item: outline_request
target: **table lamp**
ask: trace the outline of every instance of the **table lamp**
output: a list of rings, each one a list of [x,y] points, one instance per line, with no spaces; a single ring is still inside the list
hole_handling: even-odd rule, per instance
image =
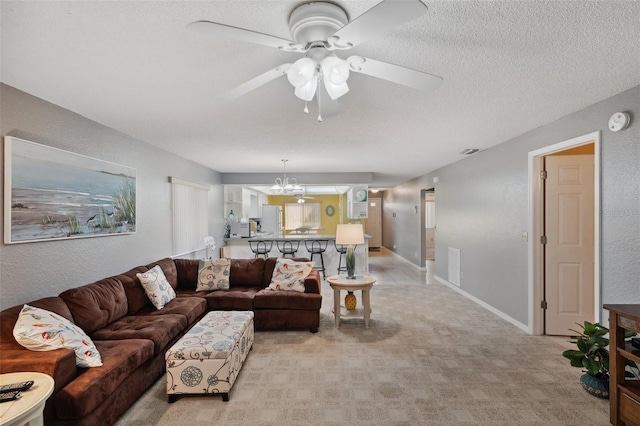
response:
[[[355,245],[364,244],[364,234],[362,224],[338,224],[336,232],[336,244],[341,245],[346,245],[347,247],[346,258],[347,278],[351,279],[355,279],[354,271],[355,269]]]

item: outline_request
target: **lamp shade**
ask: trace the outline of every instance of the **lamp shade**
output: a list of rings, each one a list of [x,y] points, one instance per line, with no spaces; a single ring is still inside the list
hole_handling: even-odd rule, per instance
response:
[[[323,60],[321,65],[324,77],[331,83],[338,86],[344,84],[347,80],[349,76],[349,67],[347,62],[337,57],[333,56],[329,56]]]
[[[336,244],[343,245],[353,245],[364,244],[364,233],[363,229],[362,224],[338,224],[336,232]]]
[[[313,60],[309,58],[305,57],[296,61],[287,71],[287,76],[289,81],[294,87],[299,88],[304,86],[310,82],[315,73],[315,64]]]
[[[305,84],[301,86],[295,88],[294,93],[297,97],[303,100],[307,101],[311,101],[315,95],[317,89],[318,79],[316,75],[312,75],[309,81]]]

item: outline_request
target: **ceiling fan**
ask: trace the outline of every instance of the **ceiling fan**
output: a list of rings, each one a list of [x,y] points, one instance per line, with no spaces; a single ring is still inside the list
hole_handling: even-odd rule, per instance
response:
[[[424,15],[427,11],[426,5],[418,0],[385,0],[350,22],[345,10],[336,4],[322,1],[302,4],[293,10],[289,19],[289,27],[293,41],[249,30],[204,20],[194,22],[188,25],[189,30],[220,37],[230,38],[263,45],[283,51],[306,54],[293,63],[282,64],[224,93],[223,97],[228,100],[236,99],[285,74],[294,88],[294,94],[305,102],[304,112],[308,113],[307,102],[316,98],[319,109],[318,120],[338,114],[338,98],[348,92],[347,80],[351,71],[375,77],[423,91],[433,90],[441,84],[442,78],[434,75],[357,55],[341,58],[334,51],[348,50],[391,29]]]

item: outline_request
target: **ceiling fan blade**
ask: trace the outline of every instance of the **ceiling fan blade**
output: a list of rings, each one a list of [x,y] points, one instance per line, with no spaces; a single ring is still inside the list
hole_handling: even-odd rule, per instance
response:
[[[337,99],[335,100],[330,97],[323,83],[320,80],[318,83],[317,94],[316,94],[318,103],[319,111],[319,121],[321,121],[320,116],[322,119],[331,117],[337,115],[339,112],[339,104]]]
[[[378,4],[343,27],[327,39],[331,50],[338,49],[349,49],[361,43],[374,38],[383,33],[421,16],[427,12],[427,6],[419,0],[385,0]]]
[[[202,20],[194,22],[188,25],[187,29],[194,32],[220,37],[229,38],[272,47],[283,51],[292,52],[306,52],[308,49],[296,42],[265,34],[209,21]]]
[[[352,56],[347,59],[352,71],[372,76],[422,91],[429,91],[434,90],[439,87],[443,80],[441,77],[400,66],[380,61],[358,56]]]
[[[222,94],[221,99],[229,101],[234,100],[248,93],[273,80],[283,75],[286,75],[287,71],[292,64],[288,63],[281,65],[262,74]]]

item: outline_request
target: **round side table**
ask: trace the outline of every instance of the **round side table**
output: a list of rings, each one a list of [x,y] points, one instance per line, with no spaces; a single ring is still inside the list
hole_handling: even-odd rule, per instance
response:
[[[334,311],[336,328],[339,328],[340,317],[364,317],[365,327],[369,329],[371,311],[370,302],[370,289],[376,281],[374,277],[365,275],[355,279],[349,279],[342,275],[336,275],[326,278],[333,290],[334,296]],[[351,292],[361,289],[363,309],[356,309],[352,311],[342,308],[340,304],[340,290]]]
[[[31,426],[41,426],[44,424],[43,417],[43,411],[47,399],[52,393],[54,389],[54,380],[48,375],[42,373],[32,372],[19,372],[13,373],[0,374],[0,385],[22,382],[33,380],[34,384],[27,390],[22,392],[21,399],[0,403],[0,426],[4,426],[23,425],[27,423]]]

